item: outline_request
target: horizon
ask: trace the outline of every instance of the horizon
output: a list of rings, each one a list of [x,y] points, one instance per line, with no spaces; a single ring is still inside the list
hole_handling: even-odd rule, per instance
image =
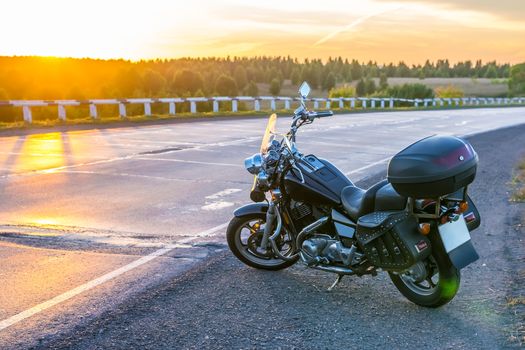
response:
[[[77,1],[51,0],[45,3],[34,0],[8,1],[3,6],[5,13],[20,13],[25,16],[7,16],[0,24],[0,31],[10,34],[0,38],[0,56],[28,56],[70,58],[121,59],[137,62],[142,60],[220,57],[290,56],[302,60],[315,57],[326,61],[329,56],[385,63],[403,61],[410,65],[447,58],[451,63],[470,60],[494,61],[514,64],[525,61],[525,23],[521,20],[525,14],[525,3],[516,3],[511,0],[489,1],[466,0],[461,2],[429,0],[365,0],[350,2],[338,0],[327,0],[322,3],[303,1],[299,10],[297,5],[273,0],[260,4],[247,4],[240,0],[199,0],[188,5],[160,0],[152,0],[146,5],[140,1]]]
[[[272,56],[228,56],[192,56],[170,57],[142,58],[136,59],[132,59],[121,57],[111,57],[105,58],[84,56],[80,57],[70,56],[54,56],[32,55],[0,55],[0,59],[7,58],[28,58],[65,60],[69,59],[78,60],[122,61],[131,63],[152,62],[159,60],[175,61],[180,60],[206,60],[221,59],[225,60],[229,58],[230,60],[239,59],[239,60],[248,59],[246,60],[261,58],[277,59],[277,58],[297,60],[298,64],[303,64],[307,61],[311,62],[316,61],[320,61],[325,65],[330,59],[334,60],[340,58],[344,61],[347,60],[351,62],[355,57],[330,56],[325,59],[317,57],[310,57],[300,58],[287,55],[285,56],[280,55]],[[479,60],[483,64],[494,62],[499,65],[512,64],[511,62],[505,61],[500,61],[493,59],[484,60],[479,58],[474,58],[455,61],[449,59],[445,57],[434,59],[424,59],[419,62],[408,62],[402,59],[395,61],[381,62],[370,59],[366,60],[357,60],[360,64],[365,65],[369,62],[376,63],[379,67],[383,67],[391,63],[395,65],[402,63],[415,67],[424,65],[427,60],[431,64],[435,64],[439,61],[447,61],[452,65],[469,61],[475,63]]]

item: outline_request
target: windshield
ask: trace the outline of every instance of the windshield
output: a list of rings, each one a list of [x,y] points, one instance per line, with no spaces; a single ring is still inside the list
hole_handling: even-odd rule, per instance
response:
[[[260,150],[261,153],[264,154],[266,153],[268,149],[268,145],[272,137],[275,133],[276,131],[276,127],[277,115],[274,113],[269,117],[265,132],[262,139]]]

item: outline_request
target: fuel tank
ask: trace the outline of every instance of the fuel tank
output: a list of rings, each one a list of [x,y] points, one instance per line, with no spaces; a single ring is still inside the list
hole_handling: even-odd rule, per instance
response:
[[[285,178],[284,185],[287,192],[294,200],[320,205],[330,205],[334,206],[341,203],[340,193],[343,188],[353,184],[339,169],[326,160],[320,159],[313,155],[306,155],[295,164],[300,169],[304,179],[303,184],[299,171],[295,169],[290,170]]]

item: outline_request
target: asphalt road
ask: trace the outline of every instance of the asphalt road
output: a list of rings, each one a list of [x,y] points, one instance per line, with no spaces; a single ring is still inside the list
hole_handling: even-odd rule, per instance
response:
[[[222,253],[224,225],[229,219],[234,208],[246,202],[251,179],[242,166],[242,160],[257,151],[266,120],[261,118],[210,122],[200,122],[2,137],[0,141],[0,177],[3,200],[0,204],[0,254],[3,264],[0,276],[0,348],[67,346],[90,348],[98,343],[87,333],[79,335],[87,343],[77,343],[75,334],[85,327],[102,335],[113,329],[112,313],[137,322],[101,339],[100,347],[142,345],[156,348],[153,342],[142,343],[134,336],[142,332],[134,326],[159,328],[157,322],[172,322],[181,341],[158,344],[185,347],[213,346],[220,332],[200,332],[196,327],[204,326],[202,313],[228,315],[241,307],[248,308],[261,282],[247,283],[242,300],[225,298],[229,312],[222,312],[221,300],[239,285],[235,282],[260,273],[246,268]],[[301,130],[297,143],[302,151],[330,159],[356,182],[383,169],[389,157],[413,141],[435,133],[468,135],[523,123],[525,108],[353,114],[327,118]],[[253,329],[249,336],[242,332],[225,344],[237,347],[274,346],[275,335],[268,330],[281,329],[284,347],[309,347],[304,333],[284,332],[279,318],[264,327],[260,340],[251,337],[267,314],[262,310],[268,306],[271,315],[291,309],[277,297],[285,293],[287,302],[296,300],[294,290],[302,284],[304,294],[324,289],[331,276],[315,274],[313,283],[308,273],[295,267],[278,278],[263,273],[263,284],[277,302],[257,304],[253,317],[246,319]],[[385,294],[379,280],[347,284],[333,294],[320,296],[333,302],[328,308],[317,297],[296,299],[304,304],[295,316],[301,321],[304,308],[324,316],[327,323],[315,332],[320,339],[324,327],[332,326],[330,319],[336,305],[343,305],[347,314],[350,306],[344,303],[349,288],[357,288],[357,302],[362,313],[380,309],[371,299],[400,301],[392,287]],[[161,321],[156,319],[156,310],[164,310],[163,303],[148,299],[139,315],[130,314],[126,307],[131,301],[151,297],[150,291],[163,287],[183,290],[174,296],[180,302],[194,303],[190,309],[177,308],[185,317],[169,314]],[[388,331],[382,337],[350,331],[343,338],[353,335],[369,341],[393,337]],[[227,333],[229,319],[224,317],[209,321]],[[504,137],[496,143],[489,141],[487,152],[510,141]],[[416,307],[389,303],[408,315]],[[217,303],[206,302],[206,293],[195,300],[196,291],[208,292]],[[291,277],[295,282],[283,291],[280,282]],[[94,325],[109,319],[109,326],[94,330]],[[279,126],[284,131],[290,120],[282,117]],[[358,325],[345,318],[345,327],[351,329]],[[498,168],[504,178],[509,168]],[[487,339],[496,339],[494,327]],[[330,347],[334,343],[321,342],[319,346]],[[396,320],[383,315],[383,322]],[[209,283],[213,275],[220,280]],[[193,280],[202,281],[201,285],[192,284]],[[120,306],[129,313],[120,314]],[[65,299],[55,298],[62,295],[70,296]]]

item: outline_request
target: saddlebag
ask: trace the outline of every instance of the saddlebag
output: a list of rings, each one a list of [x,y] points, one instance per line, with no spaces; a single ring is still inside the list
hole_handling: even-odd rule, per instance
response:
[[[390,271],[403,271],[420,261],[428,257],[431,251],[431,247],[429,239],[419,233],[417,219],[412,215],[405,211],[400,211],[394,212],[385,211],[370,213],[359,218],[356,233],[355,235],[359,245],[372,265],[379,268]]]

